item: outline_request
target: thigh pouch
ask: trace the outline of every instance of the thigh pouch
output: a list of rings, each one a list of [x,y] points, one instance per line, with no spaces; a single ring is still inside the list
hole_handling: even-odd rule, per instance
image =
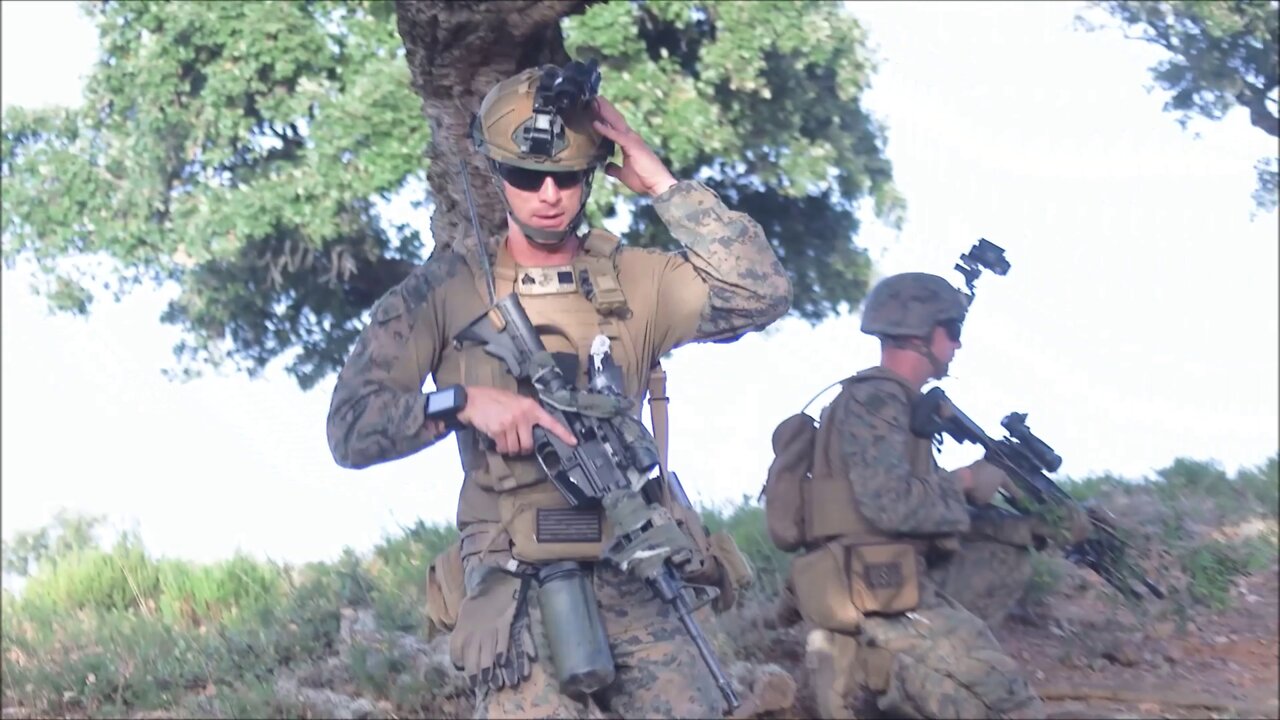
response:
[[[916,548],[913,544],[897,542],[857,543],[837,538],[792,559],[790,578],[799,612],[806,621],[823,628],[840,631],[856,631],[865,615],[902,613],[916,608],[919,602],[919,572]]]

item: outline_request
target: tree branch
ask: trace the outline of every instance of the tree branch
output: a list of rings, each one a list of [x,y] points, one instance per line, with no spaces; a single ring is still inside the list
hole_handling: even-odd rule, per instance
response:
[[[357,262],[356,270],[343,283],[343,292],[353,304],[363,307],[371,307],[384,294],[407,277],[417,264],[413,261],[399,258],[379,257],[373,260]]]
[[[1270,112],[1266,104],[1266,94],[1254,92],[1249,87],[1242,90],[1235,95],[1236,101],[1250,112],[1251,124],[1274,137],[1280,137],[1280,118]]]

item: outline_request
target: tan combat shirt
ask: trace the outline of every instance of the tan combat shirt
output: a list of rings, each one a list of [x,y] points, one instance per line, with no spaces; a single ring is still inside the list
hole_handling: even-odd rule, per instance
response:
[[[789,281],[761,227],[747,215],[729,210],[715,193],[697,181],[681,181],[654,200],[654,208],[673,236],[685,247],[679,252],[622,247],[617,260],[618,278],[632,316],[618,321],[635,354],[623,368],[627,395],[640,400],[649,368],[667,351],[694,341],[729,341],[770,324],[788,311],[792,294]],[[422,385],[429,374],[453,374],[463,351],[454,345],[451,338],[486,309],[470,267],[459,253],[450,252],[431,258],[378,301],[336,381],[327,423],[328,440],[335,460],[343,467],[359,468],[411,455],[441,439],[428,433],[424,425]],[[473,483],[463,481],[459,526],[496,513],[483,507],[493,498],[466,497],[478,493]],[[503,271],[509,261],[501,251],[497,259],[499,296],[510,293],[519,268]],[[536,324],[536,298],[521,299]],[[529,458],[507,458],[512,467],[535,462]],[[461,506],[475,507],[464,516]]]

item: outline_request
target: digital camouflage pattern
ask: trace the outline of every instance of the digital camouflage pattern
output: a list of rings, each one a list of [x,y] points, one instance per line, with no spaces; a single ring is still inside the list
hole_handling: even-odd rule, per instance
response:
[[[638,580],[608,566],[597,565],[593,582],[616,667],[616,680],[596,697],[574,698],[562,695],[557,688],[535,590],[531,595],[530,612],[538,631],[534,634],[538,657],[531,677],[515,688],[495,692],[486,688],[478,691],[475,718],[634,718],[638,717],[693,718],[722,717],[725,708],[723,698],[678,619]],[[705,609],[695,615],[706,626]]]
[[[459,254],[448,252],[419,266],[401,283],[386,293],[373,307],[369,323],[360,334],[337,378],[327,421],[328,444],[336,461],[341,467],[360,468],[408,456],[436,442],[440,437],[429,434],[423,422],[423,382],[435,356],[421,357],[427,336],[438,341],[442,328],[436,313],[420,312],[442,287],[470,282],[470,269]],[[437,342],[434,355],[445,342]]]
[[[953,554],[945,562],[937,563],[927,570],[928,578],[950,598],[990,626],[999,624],[1022,596],[1032,573],[1029,549],[970,536],[963,537],[961,551]]]
[[[888,379],[872,379],[850,384],[833,401],[829,422],[833,424],[843,459],[851,474],[857,508],[876,529],[888,534],[936,535],[965,533],[970,527],[969,507],[954,475],[939,468],[931,461],[931,472],[917,475],[912,472],[908,448],[912,438],[909,428],[911,398],[902,386]]]
[[[876,529],[896,537],[961,535],[961,550],[947,554],[921,554],[920,603],[914,611],[898,615],[867,615],[857,636],[817,629],[811,634],[807,661],[827,686],[818,686],[818,705],[826,717],[849,717],[861,691],[868,691],[876,708],[895,716],[921,718],[1040,717],[1044,710],[1016,662],[1006,656],[984,622],[999,620],[1020,595],[1031,570],[1026,547],[972,535],[971,510],[953,473],[942,471],[930,456],[928,473],[913,473],[908,453],[910,403],[919,395],[890,380],[876,379],[849,384],[833,402],[828,422],[834,423],[859,510]],[[980,528],[987,534],[1003,535],[984,517]],[[876,669],[865,664],[868,657],[884,659]]]
[[[747,215],[729,210],[712,190],[697,182],[680,182],[655,199],[654,207],[670,232],[685,248],[685,256],[706,282],[710,295],[693,336],[696,340],[725,342],[738,338],[747,330],[759,330],[786,312],[790,306],[791,291],[789,279],[758,224]]]
[[[684,249],[676,253],[622,246],[616,256],[617,278],[631,315],[615,320],[634,352],[620,363],[627,396],[641,401],[650,367],[667,352],[692,341],[729,341],[767,326],[790,309],[791,284],[761,227],[747,215],[727,209],[714,192],[697,181],[681,181],[653,200],[655,211]],[[438,253],[380,299],[337,379],[326,426],[331,451],[339,466],[359,468],[411,455],[441,439],[423,430],[423,383],[433,374],[438,385],[459,382],[461,360],[469,350],[453,345],[452,338],[486,309],[471,264],[457,250]],[[721,715],[723,700],[679,621],[649,591],[632,580],[607,581],[615,571],[599,567],[596,586],[618,669],[616,682],[597,695],[607,710],[626,716],[707,717]],[[468,572],[479,563],[502,566],[512,562],[512,542],[501,520],[499,494],[480,484],[481,472],[496,456],[481,454],[479,463],[463,458],[465,471],[458,512],[462,562]],[[587,717],[600,710],[559,694],[545,652],[541,652],[530,678],[516,687],[482,691],[482,716]],[[501,462],[516,477],[542,472],[531,457],[502,457]],[[516,273],[499,275],[495,288],[499,297],[513,292]],[[459,436],[460,452],[489,453],[473,443],[473,431]],[[525,295],[521,300],[536,323],[541,298]],[[505,248],[498,247],[494,267],[504,267]],[[496,364],[481,353],[471,355],[473,373],[477,359]],[[540,616],[534,616],[536,637],[542,633]],[[454,244],[465,252],[475,241]],[[582,312],[596,313],[584,298]]]
[[[963,320],[967,311],[967,302],[963,294],[940,276],[923,273],[903,273],[886,278],[875,285],[867,297],[861,321],[861,331],[869,335],[904,337],[927,337],[938,323],[948,320]]]
[[[1043,708],[1016,661],[1005,654],[985,623],[962,607],[938,593],[934,593],[932,605],[901,616],[869,616],[864,621],[859,642],[861,648],[883,648],[892,656],[887,685],[875,700],[878,708],[894,716],[917,718],[1043,718]]]

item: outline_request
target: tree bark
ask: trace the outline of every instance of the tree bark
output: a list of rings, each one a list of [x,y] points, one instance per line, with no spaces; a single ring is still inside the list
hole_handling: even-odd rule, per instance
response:
[[[397,0],[396,7],[398,31],[404,43],[414,89],[423,101],[422,109],[432,131],[427,154],[429,165],[427,177],[435,205],[430,227],[437,252],[449,248],[471,254],[476,248],[459,169],[460,160],[467,161],[478,220],[487,240],[505,229],[505,211],[490,179],[483,157],[472,149],[468,132],[470,120],[487,91],[498,82],[527,67],[548,63],[561,64],[568,61],[559,22],[563,17],[583,11],[593,0],[481,1],[452,0],[445,2]]]
[[[1247,90],[1243,90],[1236,95],[1236,100],[1250,112],[1251,124],[1274,137],[1280,137],[1280,118],[1270,112],[1266,102],[1267,92],[1261,92],[1252,86]]]

